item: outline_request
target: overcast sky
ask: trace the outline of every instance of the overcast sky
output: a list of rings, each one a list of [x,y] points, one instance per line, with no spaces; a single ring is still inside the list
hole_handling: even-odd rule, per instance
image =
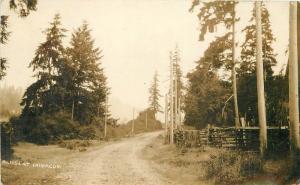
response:
[[[8,58],[9,66],[5,79],[0,84],[13,85],[25,88],[33,82],[32,71],[28,66],[38,45],[46,39],[42,31],[48,27],[56,13],[60,13],[62,18],[62,24],[68,31],[65,42],[68,46],[71,33],[85,20],[89,23],[96,46],[103,50],[102,66],[108,79],[108,84],[111,89],[110,103],[113,115],[122,119],[127,119],[131,118],[133,106],[138,110],[146,108],[148,103],[148,89],[156,69],[160,76],[160,89],[162,95],[167,92],[168,85],[169,51],[175,48],[176,43],[181,51],[181,64],[184,75],[195,67],[195,61],[199,59],[214,36],[210,34],[205,42],[198,42],[199,26],[196,12],[192,13],[188,11],[191,4],[191,0],[83,0],[38,0],[38,10],[25,19],[21,19],[13,12],[8,10],[8,0],[1,1],[1,14],[9,14],[9,29],[12,33],[8,44],[1,48],[1,56]],[[269,10],[273,32],[277,40],[274,46],[277,57],[279,63],[275,70],[279,70],[287,60],[285,53],[288,43],[288,2],[268,2],[267,6]],[[241,17],[241,21],[237,24],[238,41],[243,41],[243,35],[239,32],[249,21],[253,6],[253,2],[240,2],[237,8],[237,14]],[[162,106],[165,100],[161,99]]]

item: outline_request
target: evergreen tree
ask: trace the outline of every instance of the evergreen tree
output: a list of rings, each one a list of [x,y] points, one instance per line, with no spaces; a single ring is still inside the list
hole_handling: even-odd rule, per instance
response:
[[[245,40],[241,47],[241,60],[240,69],[238,70],[239,82],[238,80],[239,87],[239,91],[238,96],[240,100],[240,104],[239,105],[241,114],[252,124],[257,125],[258,123],[258,114],[257,93],[256,70],[256,36],[255,13],[255,8],[253,8],[252,15],[250,19],[250,25],[247,26],[241,31],[245,33]],[[272,67],[276,65],[276,55],[272,46],[275,40],[276,40],[272,32],[270,23],[268,10],[266,9],[265,4],[262,3],[261,9],[262,36],[262,54],[264,73],[264,78],[266,89],[265,93],[266,99],[267,115],[267,119],[268,123],[273,124],[279,121],[274,120],[279,110],[282,110],[282,101],[275,98],[281,96],[279,91],[274,93],[275,86],[273,85],[280,84],[281,79],[279,75],[277,79],[273,75],[273,71]],[[279,80],[278,82],[274,82],[274,80]]]
[[[33,112],[38,115],[44,112],[49,112],[58,111],[60,108],[60,102],[62,101],[58,95],[58,78],[62,75],[65,64],[64,54],[65,50],[62,44],[62,39],[65,35],[64,36],[65,29],[61,27],[60,16],[59,14],[56,14],[54,18],[53,22],[50,23],[50,28],[45,30],[46,37],[46,41],[40,44],[36,51],[34,59],[31,62],[29,66],[33,68],[37,81],[28,87],[25,93],[21,104],[24,106],[23,113],[29,112]]]
[[[184,87],[182,79],[182,71],[180,65],[181,60],[180,56],[180,52],[178,46],[176,46],[176,47],[172,53],[173,56],[172,56],[174,63],[173,62],[174,66],[173,69],[174,69],[176,74],[177,80],[177,95],[178,97],[177,102],[178,100],[177,105],[182,107],[182,103],[184,102],[184,97],[183,95]],[[179,99],[181,100],[180,105],[179,104]]]
[[[88,27],[88,25],[85,21],[82,26],[77,29],[72,35],[71,42],[70,41],[71,46],[67,50],[68,60],[70,64],[71,68],[71,74],[69,78],[72,82],[68,83],[69,100],[67,106],[73,110],[75,118],[82,122],[91,122],[94,117],[98,115],[102,117],[104,114],[104,109],[105,97],[107,96],[108,90],[106,86],[106,78],[104,74],[103,70],[101,66],[102,50],[94,47],[94,41],[91,36],[91,31]]]
[[[8,16],[6,16],[2,15],[0,18],[0,43],[1,45],[6,44],[6,43],[8,40],[9,34],[10,34],[7,30],[7,25],[8,27],[7,22]],[[0,80],[6,75],[6,71],[5,73],[6,67],[7,59],[3,57],[0,56]]]
[[[227,28],[229,32],[225,33],[223,37],[226,37],[227,34],[231,32],[232,34],[231,40],[232,44],[231,43],[232,49],[232,55],[231,59],[232,59],[231,65],[232,83],[233,97],[235,121],[235,125],[240,126],[237,94],[236,67],[236,54],[235,47],[236,49],[235,36],[235,23],[240,19],[236,17],[235,7],[238,2],[236,1],[213,1],[201,2],[201,6],[200,4],[200,0],[194,0],[190,11],[192,11],[196,6],[200,7],[200,11],[198,15],[198,20],[199,18],[201,29],[199,38],[201,42],[204,38],[208,30],[211,33],[217,31],[217,25],[223,25]]]
[[[208,48],[204,53],[204,55],[197,63],[196,69],[192,72],[187,74],[188,82],[186,96],[184,101],[185,103],[184,109],[185,113],[185,124],[195,126],[199,128],[204,128],[209,123],[213,123],[219,125],[223,125],[224,121],[229,123],[233,123],[232,112],[232,107],[229,107],[222,116],[222,108],[225,106],[224,103],[228,98],[231,94],[230,89],[228,82],[222,80],[218,77],[217,73],[219,66],[225,64],[228,59],[221,57],[220,53],[225,49],[224,44],[230,44],[225,37],[221,37],[216,39],[216,41],[211,42]]]
[[[149,97],[149,106],[150,110],[154,111],[154,115],[155,114],[158,112],[162,112],[161,110],[162,108],[160,104],[159,105],[159,100],[162,96],[159,91],[159,85],[158,74],[159,73],[155,72],[151,86],[149,89],[150,96]]]
[[[252,16],[250,20],[250,25],[246,26],[242,31],[246,34],[245,36],[245,40],[241,47],[241,63],[240,67],[239,74],[251,73],[255,73],[256,71],[255,63],[256,61],[255,55],[256,51],[256,38],[255,15],[255,9],[253,9],[252,14]],[[264,73],[265,78],[267,78],[272,77],[273,73],[272,67],[276,65],[277,61],[276,60],[276,55],[272,46],[272,45],[276,39],[275,38],[272,32],[269,17],[269,13],[264,3],[262,3],[262,24],[263,54],[263,60],[265,75]]]

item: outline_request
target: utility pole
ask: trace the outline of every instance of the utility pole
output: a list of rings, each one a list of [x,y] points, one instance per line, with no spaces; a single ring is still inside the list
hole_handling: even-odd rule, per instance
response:
[[[148,115],[148,109],[146,109],[146,117],[145,121],[146,125],[146,130],[148,127],[148,118],[147,113]]]
[[[291,146],[292,154],[293,155],[298,151],[300,150],[299,131],[299,108],[298,101],[299,103],[298,80],[298,64],[297,31],[297,3],[296,1],[294,2],[290,2],[290,8],[289,13],[290,11],[289,20],[290,27],[289,30],[289,84],[289,108],[290,130],[290,142]]]
[[[168,94],[166,94],[165,97],[165,137],[167,141],[168,129]]]
[[[170,52],[170,144],[173,144],[174,140],[173,137],[174,121],[174,116],[173,118],[174,112],[173,102],[174,100],[174,92],[173,94],[174,89],[173,85],[174,85],[173,73],[174,73],[173,69],[173,65],[172,52]]]
[[[238,127],[240,126],[239,115],[238,105],[237,92],[237,87],[236,70],[235,68],[236,64],[236,51],[235,34],[235,18],[236,20],[235,11],[235,4],[234,6],[233,12],[232,33],[233,33],[232,36],[232,58],[233,62],[232,67],[232,85],[234,97],[234,108],[235,122],[235,126]]]
[[[107,124],[108,110],[108,96],[106,93],[105,104],[105,117],[104,132],[104,136],[106,139],[107,135]]]
[[[71,117],[72,122],[74,118],[74,100],[72,100],[72,104]]]
[[[262,55],[262,34],[261,13],[261,2],[256,0],[255,4],[256,16],[256,48],[256,63],[257,83],[258,103],[258,111],[259,121],[260,131],[259,135],[260,143],[260,153],[261,157],[265,157],[265,152],[267,148],[267,133],[266,114],[265,105],[264,84],[263,64]]]
[[[177,85],[178,87],[177,80],[177,57],[175,60],[175,65],[173,69],[174,73],[174,77],[175,89],[174,87],[175,91],[174,95],[175,97],[175,129],[178,129],[178,99],[177,95],[178,97],[177,87],[178,89]]]
[[[132,125],[131,132],[133,136],[134,134],[134,123],[135,125],[134,120],[134,113],[135,111],[133,107],[133,114]]]
[[[181,97],[179,97],[178,100],[178,105],[179,103],[178,108],[178,116],[179,128],[181,129],[182,124],[181,121]]]

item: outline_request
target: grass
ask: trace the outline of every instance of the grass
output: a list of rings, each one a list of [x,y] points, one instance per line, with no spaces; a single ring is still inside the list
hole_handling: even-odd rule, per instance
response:
[[[208,147],[204,153],[201,149],[192,148],[188,149],[178,149],[174,144],[173,146],[164,144],[164,139],[162,135],[157,138],[143,150],[141,158],[142,157],[154,162],[150,164],[152,164],[155,169],[167,179],[171,179],[179,184],[190,185],[209,185],[212,183],[208,180],[204,179],[203,164],[210,159],[210,154],[214,154],[216,152],[215,149],[209,148]]]
[[[62,171],[65,171],[70,162],[80,155],[89,145],[90,147],[88,150],[92,150],[97,147],[102,145],[104,143],[97,141],[89,141],[89,143],[83,141],[79,143],[75,140],[71,141],[65,141],[63,142],[66,147],[61,147],[57,145],[47,145],[43,146],[24,142],[20,143],[16,146],[13,147],[14,151],[14,158],[11,160],[16,163],[28,163],[28,166],[16,165],[2,163],[1,170],[1,176],[3,184],[8,185],[27,185],[31,184],[54,185],[60,185],[59,180],[56,175]],[[37,165],[54,165],[61,168],[45,168],[37,167]],[[71,150],[67,149],[67,145],[78,145],[78,150]]]
[[[92,142],[89,140],[63,140],[58,143],[58,144],[60,147],[65,148],[72,150],[76,150],[78,149],[80,151],[86,151],[88,147],[92,145]]]
[[[300,179],[294,179],[288,182],[287,179],[289,173],[288,162],[287,158],[275,159],[268,158],[262,163],[257,153],[249,152],[238,152],[206,147],[204,148],[178,148],[174,145],[168,145],[164,144],[164,137],[161,135],[143,150],[142,157],[152,161],[153,167],[166,178],[174,180],[179,184],[190,185],[214,185],[212,184],[221,185],[233,184],[244,185],[273,185],[296,184],[297,180],[300,182]]]

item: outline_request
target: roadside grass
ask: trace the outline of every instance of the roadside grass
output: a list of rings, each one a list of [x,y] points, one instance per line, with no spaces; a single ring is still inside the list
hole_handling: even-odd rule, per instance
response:
[[[64,143],[81,146],[76,150],[72,150],[56,145],[45,145],[43,146],[30,143],[22,142],[13,147],[14,151],[14,156],[10,161],[16,164],[9,164],[5,162],[2,162],[1,169],[1,175],[2,181],[4,185],[27,185],[31,184],[46,185],[60,185],[59,179],[55,178],[57,174],[63,171],[66,171],[70,162],[80,155],[82,151],[79,150],[83,148],[87,149],[87,144],[90,148],[87,150],[93,150],[103,145],[105,143],[99,141],[91,140],[89,144],[85,143],[79,143],[76,141],[64,141]],[[27,166],[21,165],[17,163],[23,164],[27,163]],[[48,166],[41,166],[46,165]]]
[[[86,151],[87,149],[87,147],[89,147],[93,144],[91,140],[62,140],[58,142],[58,146],[64,148],[66,148],[72,150],[78,150],[82,152],[82,151]]]
[[[174,145],[168,145],[164,144],[164,138],[162,134],[142,150],[141,156],[153,162],[151,163],[156,170],[160,172],[165,178],[174,180],[178,185],[182,184],[187,185],[236,185],[274,185],[291,184],[286,182],[286,178],[288,173],[288,168],[287,159],[274,159],[268,158],[262,163],[257,153],[249,152],[238,152],[221,149],[205,147],[206,148],[178,148]]]
[[[210,154],[214,154],[216,151],[212,148],[208,148],[204,151],[201,149],[190,148],[188,149],[178,149],[174,144],[173,146],[164,144],[164,140],[163,135],[161,135],[157,138],[150,144],[143,149],[141,156],[142,157],[151,161],[154,168],[164,177],[171,180],[177,182],[176,184],[181,185],[208,185],[213,184],[209,181],[204,178],[205,175],[203,167],[203,164],[210,159]]]

